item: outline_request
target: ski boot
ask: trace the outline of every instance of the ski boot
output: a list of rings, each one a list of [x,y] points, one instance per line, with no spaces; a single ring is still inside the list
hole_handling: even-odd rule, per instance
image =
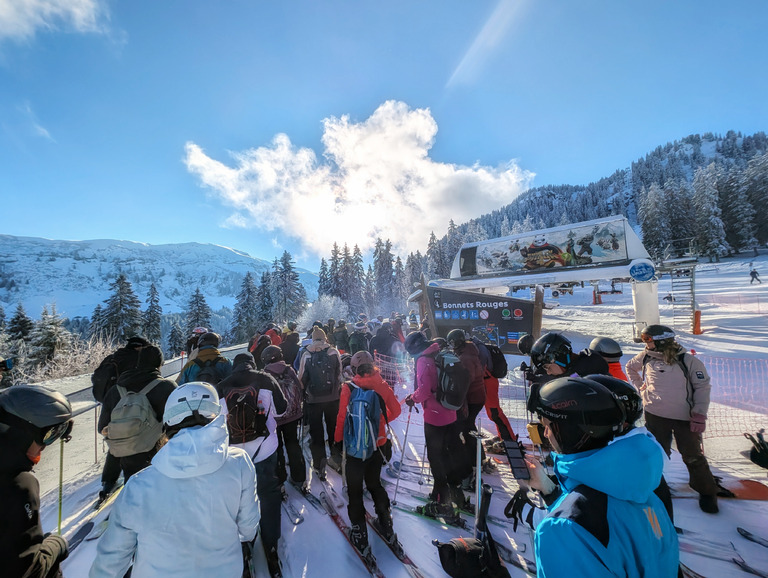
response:
[[[97,499],[94,504],[94,509],[99,509],[99,508],[115,490],[117,486],[117,482],[105,482],[102,484],[102,488],[99,492]]]
[[[288,501],[288,497],[286,488],[284,483],[280,484],[281,500],[285,502],[286,501]]]
[[[340,474],[342,473],[342,461],[341,456],[337,456],[332,454],[327,461],[327,466],[335,471]]]
[[[374,528],[377,532],[387,543],[399,559],[405,555],[404,554],[403,548],[397,537],[397,535],[394,531],[392,518],[390,514],[385,514],[373,519],[371,523]]]
[[[489,457],[482,462],[482,472],[485,474],[494,474],[498,472],[498,468],[495,461]]]
[[[276,546],[268,547],[265,546],[264,549],[268,567],[268,569],[271,578],[282,578],[282,570]]]
[[[464,492],[461,487],[451,487],[451,500],[454,505],[457,509],[462,510],[466,512],[474,513],[474,507],[471,503],[469,499],[465,496]]]
[[[453,518],[459,516],[452,505],[434,501],[431,501],[424,505],[415,507],[417,512],[428,517],[435,518]]]
[[[365,561],[366,566],[370,569],[376,568],[377,564],[368,541],[367,529],[364,525],[354,524],[349,528],[349,539],[352,544],[358,551]]]

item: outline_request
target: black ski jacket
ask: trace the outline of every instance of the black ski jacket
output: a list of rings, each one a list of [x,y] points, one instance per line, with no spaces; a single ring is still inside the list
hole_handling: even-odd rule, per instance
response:
[[[67,541],[56,535],[44,536],[40,521],[39,510],[40,502],[38,481],[31,471],[33,465],[25,455],[30,443],[28,436],[13,429],[0,433],[0,565],[2,576],[9,578],[48,578],[60,576],[59,563],[67,557]]]

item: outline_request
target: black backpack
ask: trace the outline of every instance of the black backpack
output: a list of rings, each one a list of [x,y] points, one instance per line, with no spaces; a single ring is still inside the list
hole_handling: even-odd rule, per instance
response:
[[[267,369],[264,370],[274,377],[278,384],[282,392],[287,404],[287,409],[282,415],[276,418],[276,422],[278,426],[293,421],[302,417],[303,413],[302,400],[303,402],[303,392],[298,380],[295,380],[294,369],[287,365],[281,374],[275,374]]]
[[[333,392],[339,387],[339,374],[338,357],[329,355],[327,347],[322,350],[311,352],[305,366],[304,381],[307,389],[313,396],[322,396]]]
[[[508,366],[507,361],[501,348],[494,344],[490,343],[482,343],[481,345],[487,349],[490,355],[491,361],[491,365],[488,369],[492,376],[498,378],[506,378],[508,371]]]
[[[228,414],[226,419],[231,444],[240,444],[254,440],[258,438],[268,436],[270,432],[267,427],[268,410],[258,401],[260,389],[254,385],[248,385],[244,387],[230,389],[225,396]]]
[[[201,368],[196,377],[195,376],[195,381],[200,381],[208,383],[211,385],[216,386],[222,379],[216,369],[217,364],[225,358],[217,357],[212,360],[202,361],[196,358],[192,361]]]
[[[463,365],[459,357],[449,350],[444,350],[436,353],[435,360],[438,376],[438,387],[436,393],[436,398],[446,409],[455,410],[461,409],[465,402],[470,383],[470,373]]]

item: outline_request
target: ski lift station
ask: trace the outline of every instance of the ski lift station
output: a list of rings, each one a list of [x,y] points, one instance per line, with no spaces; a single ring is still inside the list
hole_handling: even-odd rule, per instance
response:
[[[597,292],[597,282],[608,279],[629,279],[632,289],[634,312],[634,336],[637,340],[644,326],[660,323],[656,268],[640,239],[624,217],[614,216],[605,218],[465,244],[461,248],[455,258],[449,279],[430,280],[428,286],[449,289],[509,295],[513,287],[527,287],[539,285],[565,285],[584,282],[591,283]]]

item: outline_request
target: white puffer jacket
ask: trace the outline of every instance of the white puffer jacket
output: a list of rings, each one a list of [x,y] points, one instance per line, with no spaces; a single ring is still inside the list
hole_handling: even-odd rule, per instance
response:
[[[110,518],[109,527],[99,541],[96,558],[90,570],[90,578],[123,577],[135,555],[132,578],[159,577],[194,577],[241,578],[243,567],[241,541],[251,541],[256,533],[260,517],[255,486],[255,469],[248,455],[241,449],[229,447],[225,413],[206,426],[182,429],[157,453],[149,467],[132,476],[115,502]]]

